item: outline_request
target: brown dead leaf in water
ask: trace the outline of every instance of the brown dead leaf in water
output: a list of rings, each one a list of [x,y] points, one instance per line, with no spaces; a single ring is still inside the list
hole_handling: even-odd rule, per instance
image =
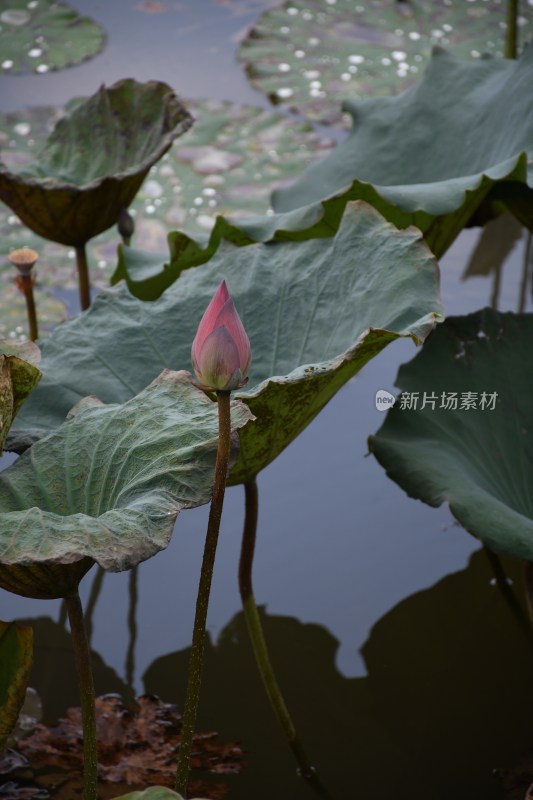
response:
[[[108,796],[105,790],[107,783],[110,798],[117,795],[117,784],[123,784],[128,791],[143,789],[154,784],[173,787],[182,725],[181,716],[174,705],[164,703],[155,696],[145,695],[138,698],[135,708],[129,709],[118,695],[110,694],[97,698],[97,729],[100,790]],[[36,782],[41,786],[54,787],[54,799],[81,796],[82,744],[81,708],[70,708],[56,726],[49,726],[39,723],[32,734],[18,742],[19,749],[31,764]],[[195,775],[194,771],[219,775],[237,773],[243,765],[243,751],[237,743],[219,743],[216,732],[194,734],[189,794],[217,800],[227,794],[229,787],[222,783],[213,783],[201,776]]]

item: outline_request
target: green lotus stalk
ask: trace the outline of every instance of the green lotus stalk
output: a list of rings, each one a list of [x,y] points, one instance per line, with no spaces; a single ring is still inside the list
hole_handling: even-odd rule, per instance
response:
[[[505,57],[509,59],[517,59],[517,46],[518,34],[517,30],[518,10],[518,0],[507,0],[507,25],[506,32]]]
[[[90,287],[90,282],[88,264],[85,244],[82,244],[75,247],[77,269],[78,273],[80,306],[82,310],[87,310],[90,306],[91,302]]]
[[[212,499],[206,536],[198,593],[190,657],[187,689],[176,778],[176,791],[186,797],[189,769],[189,763],[201,686],[206,624],[210,592],[224,498],[230,450],[230,392],[217,392],[219,415],[219,439]]]
[[[129,605],[127,621],[129,634],[129,640],[125,664],[125,679],[127,686],[133,689],[133,684],[135,672],[135,650],[138,633],[136,617],[138,598],[138,566],[134,566],[130,572],[129,577]]]
[[[518,313],[524,313],[526,308],[527,300],[527,288],[529,280],[532,240],[532,234],[529,230],[526,235],[526,242],[524,250],[522,275],[519,298],[518,309]]]
[[[529,619],[525,614],[522,606],[515,595],[506,575],[501,561],[498,555],[489,548],[484,545],[483,549],[486,555],[494,575],[495,582],[501,594],[519,625],[526,634],[531,643],[532,637],[533,607],[531,603],[533,595],[531,593],[532,586],[531,579],[531,566],[530,562],[525,562],[525,591],[529,615]]]
[[[34,250],[27,247],[23,247],[10,253],[9,258],[11,264],[17,268],[19,274],[17,275],[16,282],[18,287],[25,297],[27,311],[29,330],[29,338],[33,341],[38,340],[38,327],[36,310],[33,291],[35,279],[32,273],[33,268],[38,259],[38,253]]]
[[[189,671],[176,778],[176,790],[185,797],[188,782],[189,764],[200,693],[208,606],[231,450],[231,415],[230,396],[231,390],[241,387],[246,381],[251,356],[249,340],[224,282],[222,282],[206,310],[199,325],[192,347],[191,357],[195,372],[204,389],[216,392],[218,404],[218,444],[212,497],[199,584],[189,666]]]
[[[245,517],[239,567],[239,588],[247,627],[257,665],[273,710],[281,726],[298,765],[298,772],[322,800],[329,800],[330,795],[319,779],[315,769],[310,762],[298,736],[295,726],[287,707],[271,662],[253,591],[252,572],[258,517],[258,492],[256,479],[244,484],[245,492]]]
[[[102,587],[106,572],[102,567],[98,566],[92,582],[90,593],[86,604],[85,617],[85,625],[89,642],[92,640],[93,626],[93,617],[95,608],[99,597],[101,593]]]
[[[525,593],[530,624],[533,625],[533,563],[530,561],[524,561],[524,581]]]
[[[84,800],[97,800],[97,773],[98,769],[97,752],[96,719],[94,683],[92,674],[90,650],[84,620],[83,611],[78,591],[65,598],[74,648],[79,682],[82,717],[83,733],[84,777]]]

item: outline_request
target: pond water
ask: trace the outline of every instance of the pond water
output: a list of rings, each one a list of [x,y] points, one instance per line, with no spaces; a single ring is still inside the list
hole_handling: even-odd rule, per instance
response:
[[[265,629],[282,686],[309,755],[335,797],[412,800],[504,798],[504,775],[533,753],[529,720],[533,706],[532,647],[497,586],[479,544],[458,526],[446,507],[433,509],[407,498],[367,451],[367,439],[384,419],[374,404],[377,389],[393,390],[398,366],[416,355],[410,340],[393,343],[336,396],[304,433],[259,477],[260,517],[254,575],[256,600],[263,606]],[[251,0],[168,2],[166,11],[147,13],[139,2],[78,0],[71,5],[100,22],[109,36],[104,51],[91,61],[55,74],[0,77],[0,112],[40,103],[59,104],[123,77],[165,80],[184,97],[224,99],[268,107],[265,97],[252,89],[233,54],[240,35],[270,3]],[[82,600],[91,607],[92,647],[96,654],[96,691],[151,692],[182,706],[197,584],[208,510],[201,508],[181,514],[169,549],[141,566],[135,576],[106,574],[96,596],[94,569],[82,582]],[[243,514],[243,489],[239,487],[227,491],[208,622],[210,637],[199,726],[244,745],[247,766],[240,775],[227,777],[235,800],[304,800],[313,794],[299,778],[255,672],[241,614],[236,578]],[[78,702],[73,667],[59,602],[29,601],[1,591],[2,619],[33,619],[37,645],[32,683],[42,696],[45,718],[51,720]],[[532,309],[530,283],[521,302],[525,235],[518,240],[503,269],[464,279],[465,268],[480,237],[477,228],[465,231],[442,260],[442,294],[447,315],[469,313],[497,300],[500,310]],[[521,597],[518,566],[507,564],[513,587]]]

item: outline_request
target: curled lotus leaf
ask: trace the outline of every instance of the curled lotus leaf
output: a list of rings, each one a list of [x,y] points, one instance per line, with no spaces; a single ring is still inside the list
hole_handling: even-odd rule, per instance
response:
[[[37,366],[40,360],[40,350],[33,342],[29,341],[22,342],[0,339],[0,452],[1,454],[7,434],[15,416],[22,404],[38,383],[41,373]]]
[[[166,370],[144,390],[122,405],[105,405],[93,397],[84,398],[72,411],[67,420],[57,431],[40,441],[0,476],[0,586],[25,596],[49,598],[63,596],[74,589],[85,572],[96,562],[110,571],[125,570],[150,557],[168,545],[177,514],[182,510],[210,502],[218,437],[217,405],[193,384],[190,373]],[[238,429],[252,418],[243,404],[235,402],[232,409],[232,429]]]
[[[397,384],[407,400],[396,402],[379,430],[369,441],[370,448],[389,476],[411,496],[436,507],[447,501],[451,511],[462,526],[492,550],[529,561],[533,560],[533,506],[531,492],[533,476],[533,412],[531,402],[533,380],[526,366],[530,360],[530,343],[533,336],[533,314],[518,315],[486,309],[473,315],[450,318],[438,329],[414,360],[400,369]],[[407,408],[413,396],[418,395],[417,408]]]
[[[174,139],[190,127],[193,120],[168,85],[160,82],[139,83],[127,78],[108,88],[102,86],[92,97],[71,103],[71,112],[58,122],[42,149],[31,162],[14,171],[0,162],[0,197],[35,234],[62,244],[78,247],[116,223],[121,209],[129,206],[152,165],[159,160],[170,147]]]
[[[423,232],[430,247],[437,256],[442,255],[467,222],[492,212],[490,202],[500,200],[524,224],[533,229],[533,95],[530,90],[533,79],[533,47],[527,47],[518,61],[489,57],[472,62],[463,61],[440,48],[435,49],[421,82],[397,97],[347,101],[344,108],[352,116],[353,126],[348,138],[335,148],[327,158],[307,169],[295,184],[274,191],[272,198],[274,211],[285,212],[300,209],[325,218],[349,199],[365,199],[398,227],[414,224]]]
[[[265,467],[306,427],[342,385],[389,342],[403,335],[422,342],[441,314],[437,263],[416,229],[399,231],[364,203],[348,204],[337,236],[298,242],[278,242],[238,247],[225,241],[209,263],[186,271],[158,300],[148,304],[133,297],[124,285],[98,295],[90,311],[58,328],[44,343],[44,378],[39,392],[11,440],[11,446],[19,449],[59,424],[67,409],[91,387],[106,401],[122,402],[141,388],[164,366],[183,367],[190,365],[191,347],[201,316],[224,277],[251,343],[252,359],[247,388],[235,391],[257,418],[254,425],[241,431],[239,458],[229,478],[232,483],[246,482]]]

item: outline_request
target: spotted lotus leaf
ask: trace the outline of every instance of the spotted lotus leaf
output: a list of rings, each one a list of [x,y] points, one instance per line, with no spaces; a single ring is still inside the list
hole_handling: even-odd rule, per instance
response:
[[[18,74],[28,72],[44,74],[51,70],[57,70],[79,63],[96,55],[103,47],[105,40],[104,30],[90,18],[80,16],[75,9],[66,3],[54,0],[0,0],[0,74]]]
[[[445,0],[418,0],[414,2],[390,2],[386,0],[359,3],[352,0],[288,0],[264,12],[241,44],[237,55],[253,84],[275,104],[295,109],[312,119],[324,122],[342,122],[341,106],[345,100],[398,93],[413,85],[422,73],[429,59],[433,45],[443,45],[459,57],[477,60],[485,54],[503,55],[506,20],[506,5],[498,0],[470,0],[466,2],[453,2]],[[520,9],[519,26],[521,42],[528,42],[533,30],[533,13],[530,3],[523,2]],[[402,131],[397,140],[411,132]]]

